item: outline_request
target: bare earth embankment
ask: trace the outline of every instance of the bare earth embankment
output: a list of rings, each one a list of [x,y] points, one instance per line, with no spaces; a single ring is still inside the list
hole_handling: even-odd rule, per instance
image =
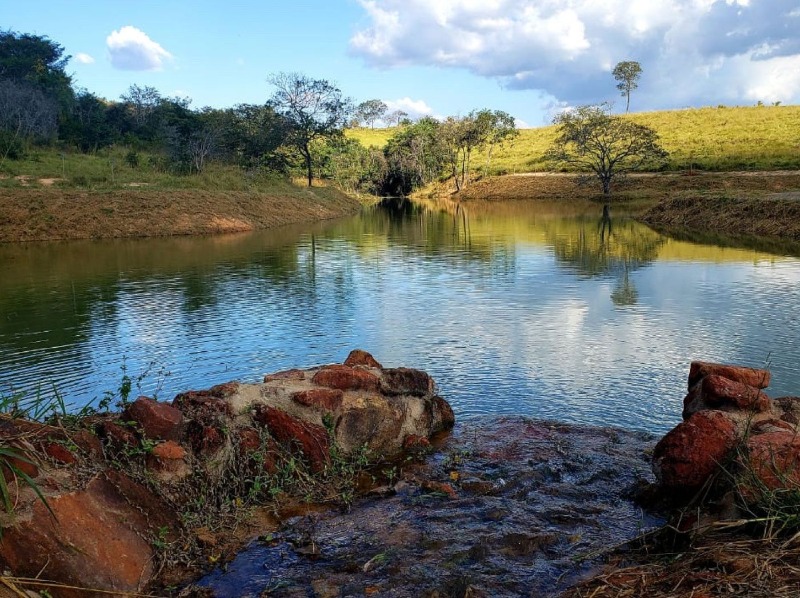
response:
[[[335,218],[358,212],[360,203],[331,187],[300,188],[283,182],[268,192],[246,191],[214,191],[190,189],[172,190],[131,189],[103,191],[51,188],[0,188],[0,242],[44,241],[74,239],[170,236],[238,232],[269,228],[289,224]]]
[[[668,231],[775,237],[791,240],[800,240],[800,172],[796,171],[760,172],[634,174],[618,182],[609,200],[612,205],[617,204],[636,214],[639,219],[654,228]],[[475,182],[451,198],[466,201],[479,199],[496,201],[526,199],[547,200],[564,200],[575,199],[607,201],[598,191],[597,181],[590,180],[581,186],[578,176],[561,174],[528,174],[488,178]],[[450,193],[452,188],[441,188],[439,192]]]

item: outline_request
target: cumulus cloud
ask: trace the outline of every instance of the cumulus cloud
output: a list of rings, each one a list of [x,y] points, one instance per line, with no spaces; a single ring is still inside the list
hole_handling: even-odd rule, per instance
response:
[[[172,55],[159,44],[151,39],[147,34],[133,26],[125,26],[113,32],[108,36],[106,41],[112,65],[116,68],[123,70],[144,71],[160,70],[166,62],[172,59]]]
[[[426,116],[436,116],[432,108],[423,100],[415,100],[409,97],[405,97],[395,100],[387,100],[383,103],[387,104],[388,112],[392,112],[396,110],[400,110],[405,112],[413,119],[417,119]]]
[[[75,57],[76,61],[81,64],[91,64],[95,62],[95,59],[91,55],[84,53],[78,53]]]
[[[367,23],[350,39],[350,50],[374,67],[386,68],[412,65],[463,68],[481,76],[495,79],[508,88],[537,90],[561,103],[578,104],[608,99],[616,93],[611,71],[616,63],[625,59],[641,62],[644,71],[634,104],[640,108],[664,108],[691,105],[758,101],[800,101],[797,62],[800,57],[800,7],[797,0],[436,0],[358,0],[367,15]]]

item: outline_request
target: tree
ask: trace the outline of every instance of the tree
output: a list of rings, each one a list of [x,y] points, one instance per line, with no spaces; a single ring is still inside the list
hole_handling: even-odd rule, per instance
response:
[[[373,99],[362,102],[355,108],[355,117],[359,123],[363,122],[374,128],[375,121],[382,119],[388,110],[388,106],[385,103],[378,99]]]
[[[10,31],[0,31],[0,80],[9,80],[27,85],[40,91],[46,96],[56,101],[62,111],[66,111],[70,106],[73,96],[70,76],[66,74],[65,69],[70,56],[65,56],[63,47],[44,36],[17,33]]]
[[[394,110],[383,117],[384,122],[389,126],[394,126],[399,125],[403,121],[409,117],[408,113],[402,110]]]
[[[487,157],[485,169],[485,174],[488,174],[493,151],[495,147],[502,147],[506,142],[513,141],[519,134],[516,125],[515,118],[506,112],[498,110],[491,111],[487,110],[483,110],[478,113],[478,118],[486,120],[487,122],[488,133],[485,140],[485,144],[487,148]]]
[[[668,154],[659,144],[659,137],[654,130],[646,126],[633,123],[623,117],[611,115],[607,103],[597,106],[583,106],[560,114],[553,121],[559,128],[557,138],[546,154],[549,159],[580,170],[593,172],[601,183],[604,195],[609,195],[612,180],[623,173],[640,168],[645,165],[656,166],[663,162]]]
[[[351,103],[336,86],[326,80],[312,79],[300,73],[278,73],[270,76],[268,80],[276,89],[270,101],[271,106],[285,119],[288,133],[287,141],[298,150],[304,160],[308,179],[308,187],[312,186],[313,171],[311,143],[319,139],[332,139],[343,135],[342,131],[352,110]]]
[[[638,79],[640,78],[642,71],[641,65],[637,62],[633,61],[624,61],[617,64],[613,71],[613,75],[617,82],[617,89],[620,90],[622,96],[626,98],[626,113],[629,113],[630,99],[631,91],[638,87]]]
[[[55,100],[47,96],[40,90],[28,84],[0,79],[0,165],[9,157],[18,157],[23,151],[23,143],[32,139],[46,139],[54,136],[57,130],[58,120],[58,107]]]
[[[137,127],[144,127],[149,124],[152,116],[163,99],[156,88],[148,86],[141,87],[133,83],[129,88],[127,92],[119,97],[129,108],[134,122]]]

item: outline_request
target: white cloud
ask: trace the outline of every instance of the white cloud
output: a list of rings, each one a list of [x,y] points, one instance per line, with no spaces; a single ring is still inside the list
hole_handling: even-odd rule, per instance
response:
[[[350,50],[374,67],[386,68],[416,65],[466,69],[477,75],[495,79],[507,88],[540,90],[541,94],[572,105],[618,98],[611,72],[613,65],[622,60],[636,60],[642,64],[643,76],[633,101],[634,109],[679,107],[688,105],[750,102],[755,99],[789,102],[800,101],[800,90],[793,69],[800,54],[800,36],[796,32],[796,18],[800,13],[797,0],[437,0],[358,0],[369,20],[350,40]]]
[[[396,110],[400,110],[406,112],[410,118],[415,119],[426,116],[432,116],[436,117],[432,108],[423,100],[415,100],[408,97],[404,97],[396,100],[387,100],[383,103],[387,104],[388,112],[392,112]]]
[[[91,64],[95,62],[95,59],[91,55],[84,53],[78,53],[75,57],[76,61],[81,64]]]
[[[123,70],[146,71],[159,70],[174,57],[159,44],[151,39],[146,33],[132,26],[125,26],[120,29],[111,33],[107,38],[107,46],[113,67]]]

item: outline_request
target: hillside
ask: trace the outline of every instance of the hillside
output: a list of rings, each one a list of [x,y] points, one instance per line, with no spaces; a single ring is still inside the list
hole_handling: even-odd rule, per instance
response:
[[[800,106],[757,106],[753,107],[726,107],[690,109],[641,113],[635,113],[625,117],[637,123],[649,126],[657,131],[664,147],[670,154],[666,170],[767,170],[800,169]],[[532,129],[523,129],[514,144],[494,151],[488,174],[503,174],[552,170],[552,165],[542,160],[542,156],[555,137],[556,129],[553,125]],[[383,146],[393,133],[393,129],[353,129],[346,134],[366,145]],[[485,163],[485,158],[480,155],[472,163],[480,170]]]

